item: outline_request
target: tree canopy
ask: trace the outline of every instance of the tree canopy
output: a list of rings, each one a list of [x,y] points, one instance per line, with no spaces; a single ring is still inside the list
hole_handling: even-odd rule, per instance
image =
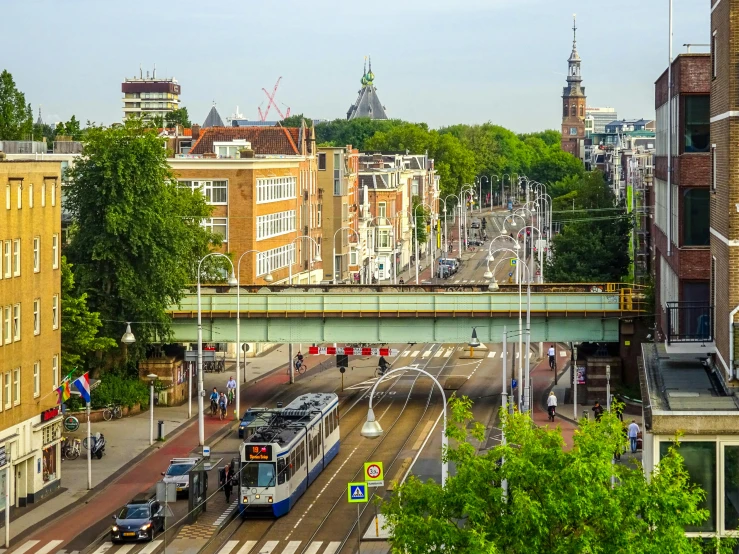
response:
[[[177,124],[185,128],[191,128],[192,125],[189,116],[188,111],[186,107],[184,107],[168,112],[164,119],[167,128],[174,128]]]
[[[26,103],[25,94],[18,90],[12,76],[6,69],[0,73],[0,140],[26,140],[32,134],[33,128],[32,110],[30,103]]]
[[[479,423],[472,423],[471,400],[463,398],[450,401],[451,416],[447,434],[455,446],[448,449],[447,456],[457,469],[444,488],[431,480],[424,483],[413,477],[398,487],[381,507],[392,529],[391,543],[394,552],[415,553],[442,552],[477,553],[628,554],[698,553],[712,551],[699,539],[684,536],[686,527],[707,520],[709,513],[700,507],[706,493],[691,481],[678,450],[673,448],[663,457],[648,481],[639,463],[611,464],[613,453],[624,446],[623,424],[612,413],[605,413],[600,422],[582,421],[574,436],[572,449],[566,451],[560,430],[535,426],[527,414],[500,414],[500,425],[507,442],[481,453],[477,452],[473,442],[485,442],[485,428]],[[732,553],[733,539],[723,539],[718,552]],[[504,495],[501,485],[505,479],[508,489]],[[616,480],[615,488],[611,483],[612,474]]]

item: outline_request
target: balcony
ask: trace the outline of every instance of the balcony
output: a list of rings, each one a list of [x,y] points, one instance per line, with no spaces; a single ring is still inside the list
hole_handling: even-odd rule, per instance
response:
[[[668,346],[674,343],[704,343],[713,342],[712,324],[714,307],[705,302],[695,301],[682,301],[678,302],[668,302],[666,310],[666,342]]]

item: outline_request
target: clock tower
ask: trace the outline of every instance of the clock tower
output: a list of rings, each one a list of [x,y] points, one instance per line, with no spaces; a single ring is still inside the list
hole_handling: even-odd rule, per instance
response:
[[[576,47],[576,19],[573,15],[573,45],[571,54],[568,60],[567,86],[563,88],[562,103],[562,140],[561,145],[562,149],[579,158],[584,158],[585,120],[586,100],[585,89],[581,85],[582,80],[581,73],[581,60]]]

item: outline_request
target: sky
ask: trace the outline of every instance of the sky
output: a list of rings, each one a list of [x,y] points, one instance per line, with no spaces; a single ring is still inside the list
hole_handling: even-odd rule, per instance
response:
[[[582,75],[589,106],[616,108],[619,118],[654,118],[654,82],[668,65],[668,0],[621,0],[617,2],[570,0],[378,0],[362,3],[328,0],[267,2],[254,0],[238,0],[123,3],[112,0],[3,0],[3,16],[0,22],[0,68],[9,70],[37,116],[39,104],[47,124],[74,116],[107,125],[122,119],[121,81],[156,67],[158,76],[176,77],[182,88],[181,100],[194,122],[202,123],[214,101],[224,120],[238,109],[248,119],[258,119],[257,106],[268,106],[263,87],[270,91],[279,77],[283,77],[276,98],[281,109],[320,119],[343,118],[357,96],[365,56],[370,55],[378,94],[390,117],[437,126],[491,122],[521,133],[560,127],[561,99],[572,42],[572,14],[577,13],[577,45],[582,61]],[[685,51],[684,43],[709,43],[710,0],[674,0],[674,55]]]

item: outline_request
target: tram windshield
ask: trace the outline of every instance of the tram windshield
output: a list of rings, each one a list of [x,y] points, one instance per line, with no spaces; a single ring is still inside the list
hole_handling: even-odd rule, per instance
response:
[[[275,486],[275,464],[267,462],[244,462],[242,470],[242,486],[247,487],[271,487]]]

